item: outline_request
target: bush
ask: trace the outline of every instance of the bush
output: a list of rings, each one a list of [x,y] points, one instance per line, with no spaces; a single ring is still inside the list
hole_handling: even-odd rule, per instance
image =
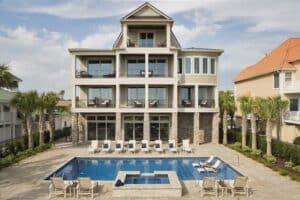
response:
[[[247,152],[251,152],[251,148],[250,148],[247,146],[243,146],[242,149],[242,151]]]
[[[295,164],[291,161],[286,161],[284,164],[284,166],[288,168],[292,168],[294,165]]]
[[[300,173],[300,165],[296,165],[298,166],[293,167],[293,171],[294,170]]]
[[[273,164],[276,163],[277,160],[275,156],[269,155],[264,154],[266,155],[263,156],[266,161]]]
[[[250,153],[255,156],[260,156],[262,153],[262,151],[257,149],[255,150],[254,150]]]
[[[293,144],[298,145],[300,145],[300,136],[299,136],[295,138],[293,142]]]
[[[235,142],[233,145],[233,147],[237,148],[241,148],[241,143],[239,142]]]

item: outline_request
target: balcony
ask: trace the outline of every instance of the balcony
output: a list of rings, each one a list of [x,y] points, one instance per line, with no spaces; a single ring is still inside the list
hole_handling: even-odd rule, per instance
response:
[[[283,92],[286,93],[300,93],[300,80],[293,80],[291,81],[286,81],[283,86]]]
[[[12,112],[1,112],[0,115],[0,122],[10,122],[12,119]]]
[[[76,71],[76,78],[115,78],[115,72],[103,73],[89,73],[88,71],[82,70],[80,71]]]
[[[286,123],[299,124],[300,126],[300,111],[289,111],[285,113],[284,118],[284,119]]]
[[[193,100],[189,99],[181,99],[181,100],[178,105],[178,107],[183,108],[187,108],[194,107],[194,105],[195,105]]]
[[[145,106],[145,99],[129,99],[127,102],[127,107],[136,108],[144,108]]]
[[[205,98],[203,99],[199,99],[198,102],[198,106],[201,108],[215,108],[215,100],[213,99],[209,99]]]
[[[172,106],[170,102],[166,99],[149,99],[148,102],[149,108],[171,108]]]
[[[76,108],[114,108],[115,106],[115,104],[113,100],[111,99],[107,99],[95,98],[93,99],[76,99]]]

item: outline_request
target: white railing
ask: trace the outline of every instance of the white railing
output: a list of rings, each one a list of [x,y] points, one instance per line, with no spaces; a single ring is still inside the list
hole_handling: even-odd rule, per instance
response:
[[[289,92],[298,92],[296,91],[300,92],[300,80],[293,80],[291,81],[286,81],[284,84],[284,91]]]
[[[299,122],[300,124],[300,111],[290,111],[286,112],[286,113],[284,117],[285,120],[290,121]]]
[[[0,122],[10,122],[12,119],[12,112],[0,112]]]

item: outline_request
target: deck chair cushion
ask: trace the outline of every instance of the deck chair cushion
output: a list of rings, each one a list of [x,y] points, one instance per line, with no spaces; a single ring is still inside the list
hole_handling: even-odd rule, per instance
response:
[[[120,149],[121,148],[121,144],[116,144],[116,148]]]
[[[133,148],[133,144],[129,144],[129,148]]]
[[[160,148],[160,144],[155,144],[156,149],[157,148]]]
[[[144,142],[142,145],[142,148],[146,148],[147,146]]]
[[[116,187],[119,187],[124,185],[124,183],[119,179],[118,179],[115,184]]]
[[[174,144],[172,143],[170,143],[169,146],[169,148],[172,148],[170,149],[174,148]]]
[[[104,144],[103,147],[103,148],[107,149],[108,148],[108,144]]]

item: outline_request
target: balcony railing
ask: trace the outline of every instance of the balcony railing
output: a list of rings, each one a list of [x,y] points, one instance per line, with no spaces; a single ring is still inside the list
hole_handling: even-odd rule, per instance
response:
[[[189,99],[183,99],[181,100],[180,101],[178,107],[182,107],[185,108],[186,106],[186,108],[190,107],[194,107],[194,101]]]
[[[215,100],[213,99],[199,99],[198,104],[199,107],[202,108],[214,108],[215,106]]]
[[[284,120],[292,122],[300,123],[300,111],[289,111],[285,113]]]
[[[91,100],[86,99],[82,99],[76,100],[76,107],[79,108],[111,108],[115,107],[115,103],[110,99],[97,98],[95,99],[89,99]]]
[[[76,71],[76,78],[115,78],[115,72],[101,73],[103,74],[99,73],[94,73],[92,74],[87,72],[87,71],[81,70],[83,71]]]
[[[161,47],[166,47],[166,44],[167,43],[163,42],[160,43],[149,40],[148,41],[146,40],[140,40],[138,44],[138,42],[134,42],[133,40],[128,39],[127,43],[127,47],[141,47],[146,48]]]
[[[148,100],[149,109],[150,108],[170,108],[171,106],[171,104],[168,100],[164,99],[152,99]]]
[[[300,80],[295,80],[291,81],[287,81],[284,83],[284,87],[283,88],[284,92],[300,92]]]
[[[127,107],[142,108],[146,107],[145,106],[145,99],[131,99],[127,101]]]
[[[12,119],[12,112],[0,112],[0,122],[10,122]]]

